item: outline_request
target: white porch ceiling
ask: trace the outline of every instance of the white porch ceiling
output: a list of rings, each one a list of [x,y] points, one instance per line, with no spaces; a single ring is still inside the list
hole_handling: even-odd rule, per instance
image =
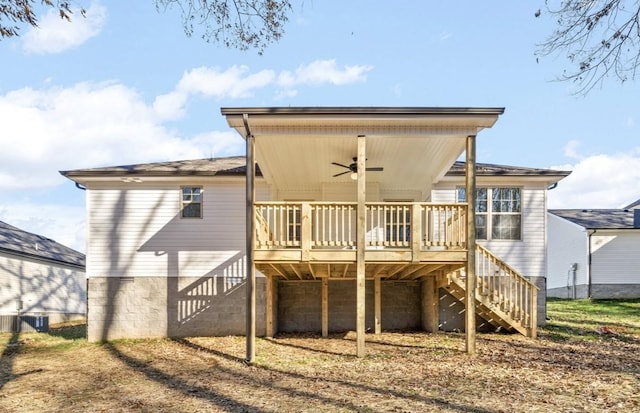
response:
[[[384,167],[383,171],[366,171],[366,181],[378,183],[381,189],[428,191],[432,183],[444,175],[453,163],[465,150],[467,136],[476,135],[484,128],[493,126],[503,108],[230,108],[221,110],[231,127],[244,137],[250,132],[255,138],[256,159],[266,179],[279,190],[319,190],[323,183],[340,182],[351,182],[349,173],[338,177],[332,176],[347,170],[331,163],[351,164],[357,152],[357,135],[366,135],[367,167]]]

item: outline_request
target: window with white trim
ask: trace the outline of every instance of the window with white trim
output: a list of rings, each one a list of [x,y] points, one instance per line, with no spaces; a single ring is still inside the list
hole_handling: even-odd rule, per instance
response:
[[[522,215],[521,188],[508,187],[476,188],[476,238],[484,240],[522,240]],[[465,187],[457,187],[457,202],[465,202],[466,198]]]
[[[181,218],[202,218],[202,211],[203,189],[202,187],[182,187],[181,210]]]

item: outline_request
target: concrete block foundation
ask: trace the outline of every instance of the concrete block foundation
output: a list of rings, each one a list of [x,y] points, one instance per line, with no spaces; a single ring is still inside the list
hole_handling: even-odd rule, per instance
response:
[[[633,299],[640,298],[640,284],[593,284],[591,287],[591,298],[596,299]]]
[[[202,336],[242,335],[246,332],[246,285],[243,280],[231,282],[224,277],[120,277],[91,277],[88,282],[87,336],[89,341],[102,341],[123,338],[179,337]],[[256,301],[257,335],[265,335],[265,278],[257,278]]]
[[[101,341],[125,338],[178,337],[203,336],[245,335],[246,329],[246,284],[244,279],[217,277],[91,277],[88,283],[87,335],[89,341]],[[416,280],[412,281],[381,281],[381,324],[383,330],[464,331],[464,305],[442,289],[430,293],[430,289],[436,287],[434,282]],[[322,333],[322,284],[321,280],[307,281],[281,281],[273,281],[273,333],[307,332]],[[328,321],[329,333],[356,330],[356,280],[330,280],[328,287]],[[256,335],[266,336],[266,278],[258,276],[256,292]],[[366,281],[366,331],[374,331],[374,282]],[[541,287],[538,297],[538,320],[540,325],[544,324],[546,313],[544,278],[531,280]],[[479,318],[478,326],[485,324]]]
[[[322,324],[321,281],[279,281],[278,286],[278,332],[321,332]],[[413,329],[421,329],[421,286],[420,281],[381,281],[381,306],[382,310],[381,319],[382,328],[386,330]],[[356,329],[356,284],[354,280],[330,280],[328,296],[329,306],[329,332],[342,332]],[[365,286],[366,290],[365,328],[369,331],[374,331],[374,281],[367,281]]]
[[[573,289],[565,287],[551,289],[547,291],[547,296],[552,297],[566,299],[584,299],[588,298],[599,299],[633,299],[640,298],[640,284],[593,284],[591,287],[591,297],[589,297],[589,286],[585,284],[576,286],[576,293],[574,298]]]

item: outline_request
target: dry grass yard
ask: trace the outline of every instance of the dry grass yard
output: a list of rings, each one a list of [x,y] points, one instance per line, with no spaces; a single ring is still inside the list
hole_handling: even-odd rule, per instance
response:
[[[362,359],[355,358],[355,333],[334,335],[326,339],[309,335],[285,335],[272,340],[259,339],[257,343],[257,362],[251,366],[244,363],[244,337],[234,337],[120,341],[104,344],[86,343],[83,325],[56,326],[47,334],[0,335],[0,412],[385,412],[640,412],[640,300],[583,302],[553,301],[549,303],[550,320],[536,341],[518,335],[478,334],[478,355],[472,358],[464,353],[464,335],[447,333],[395,332],[367,336],[367,356]]]

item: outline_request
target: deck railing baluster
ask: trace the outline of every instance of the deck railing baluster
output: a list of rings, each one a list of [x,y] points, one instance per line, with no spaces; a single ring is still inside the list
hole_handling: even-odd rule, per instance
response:
[[[519,274],[515,270],[499,259],[484,247],[477,245],[477,253],[476,257],[478,284],[482,286],[481,292],[487,289],[489,294],[480,294],[479,299],[487,298],[497,310],[499,309],[520,325],[521,331],[526,331],[528,336],[535,337],[537,328],[537,307],[536,300],[538,287]]]
[[[437,247],[448,249],[464,247],[466,228],[464,217],[466,213],[467,204],[442,204],[395,202],[367,203],[366,248],[381,248],[412,249],[419,245],[419,249]],[[355,245],[355,205],[351,203],[321,202],[309,202],[306,209],[310,222],[306,236],[311,238],[307,244],[312,248],[332,248],[341,249]],[[287,248],[299,248],[303,243],[301,230],[303,203],[285,202],[256,202],[257,231],[261,231],[257,237],[256,249]],[[413,213],[420,213],[420,217],[412,217]],[[418,209],[414,212],[414,205],[419,205]],[[412,239],[419,236],[415,244]]]

